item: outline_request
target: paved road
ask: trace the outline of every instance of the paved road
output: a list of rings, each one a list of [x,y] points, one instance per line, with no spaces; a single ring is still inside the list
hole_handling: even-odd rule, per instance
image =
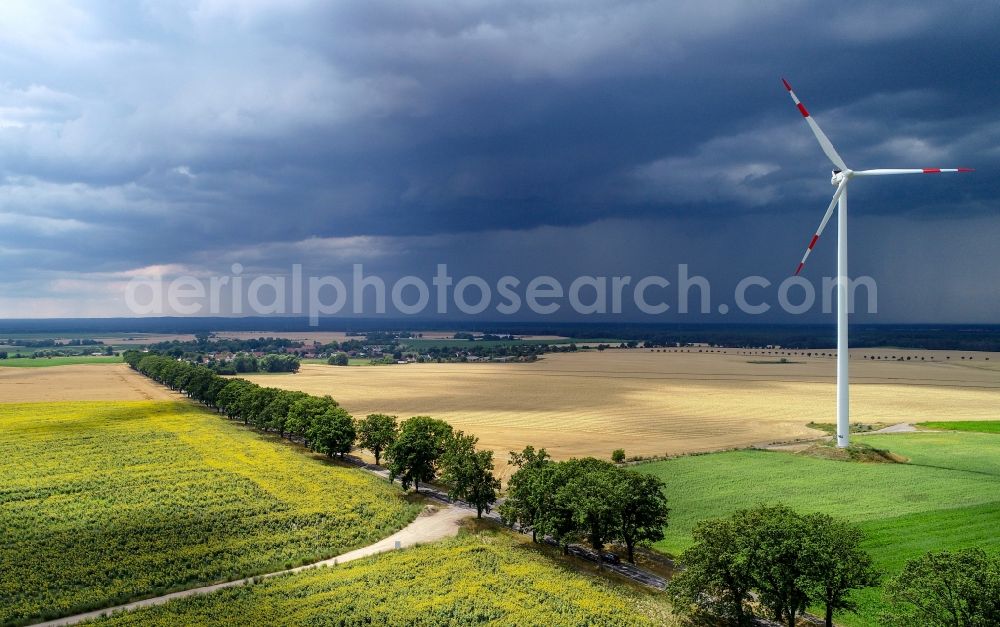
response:
[[[43,626],[72,625],[116,612],[130,610],[163,604],[172,600],[202,594],[210,593],[221,589],[247,585],[255,579],[263,579],[298,572],[317,567],[341,564],[354,560],[399,548],[405,548],[418,543],[426,543],[457,535],[460,521],[475,514],[467,509],[448,505],[431,512],[423,513],[409,525],[398,532],[373,544],[335,557],[311,564],[245,579],[194,588],[121,605],[62,618],[39,624]]]
[[[903,433],[915,432],[917,429],[912,423],[899,423],[874,431],[868,433],[873,434]]]

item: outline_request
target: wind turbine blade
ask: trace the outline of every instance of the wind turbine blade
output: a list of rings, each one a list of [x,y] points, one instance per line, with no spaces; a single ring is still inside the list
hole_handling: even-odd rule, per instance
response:
[[[841,171],[848,170],[848,168],[833,146],[829,139],[811,116],[805,107],[796,96],[789,83],[782,77],[782,82],[789,93],[793,101],[808,124],[816,137],[823,151],[833,164]]]
[[[806,261],[830,219],[841,196],[846,188],[849,180],[845,177],[838,186],[834,194],[831,202],[816,232],[812,238],[795,272],[795,276],[799,274],[803,268]]]
[[[955,168],[951,169],[933,168],[923,168],[919,169],[876,169],[857,171],[853,174],[856,176],[874,176],[885,175],[908,174],[929,174],[952,173],[965,173],[975,171],[971,168]]]

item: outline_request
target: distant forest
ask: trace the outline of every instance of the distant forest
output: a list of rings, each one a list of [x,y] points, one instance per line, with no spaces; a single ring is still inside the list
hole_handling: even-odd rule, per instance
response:
[[[356,333],[412,331],[451,331],[523,335],[556,335],[574,338],[611,338],[664,345],[672,343],[702,343],[732,347],[778,345],[793,349],[808,348],[821,349],[835,347],[835,328],[833,324],[783,325],[748,324],[658,324],[611,322],[577,323],[540,322],[476,322],[464,320],[368,319],[329,318],[320,320],[319,326],[310,327],[306,318],[278,317],[256,317],[234,318],[205,317],[201,318],[143,318],[0,320],[0,334],[67,332],[102,334],[133,333],[204,333],[212,330],[245,331],[265,329],[271,333],[338,330]],[[953,325],[866,324],[850,326],[850,341],[853,348],[889,347],[950,350],[1000,351],[1000,325]]]

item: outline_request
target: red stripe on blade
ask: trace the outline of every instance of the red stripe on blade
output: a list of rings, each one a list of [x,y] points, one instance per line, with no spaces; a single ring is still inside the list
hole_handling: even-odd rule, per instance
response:
[[[809,117],[809,113],[801,102],[797,106],[804,118],[805,117]]]
[[[975,171],[974,169],[970,168],[959,168],[957,169],[959,173],[967,172],[971,172]]]
[[[791,85],[783,78],[782,77],[782,82],[787,91],[791,91],[792,89]]]
[[[809,250],[812,250],[818,240],[819,236],[818,234],[815,234],[812,239],[808,247]]]
[[[939,168],[924,168],[922,172],[926,174],[933,173],[941,173],[941,169]]]
[[[795,275],[798,275],[803,267],[804,266],[804,262],[801,262],[798,266],[795,272]]]

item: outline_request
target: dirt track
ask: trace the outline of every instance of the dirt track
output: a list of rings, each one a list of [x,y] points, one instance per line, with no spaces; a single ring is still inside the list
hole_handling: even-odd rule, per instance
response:
[[[404,548],[420,543],[432,542],[443,538],[455,536],[459,529],[459,524],[462,519],[474,516],[474,512],[455,506],[444,506],[434,511],[423,514],[402,530],[371,545],[316,563],[251,578],[194,588],[113,607],[75,615],[39,624],[39,627],[51,627],[75,624],[120,611],[131,610],[162,604],[172,600],[216,591],[221,589],[246,585],[254,579],[263,579],[302,571],[311,568],[341,564],[398,548]]]

